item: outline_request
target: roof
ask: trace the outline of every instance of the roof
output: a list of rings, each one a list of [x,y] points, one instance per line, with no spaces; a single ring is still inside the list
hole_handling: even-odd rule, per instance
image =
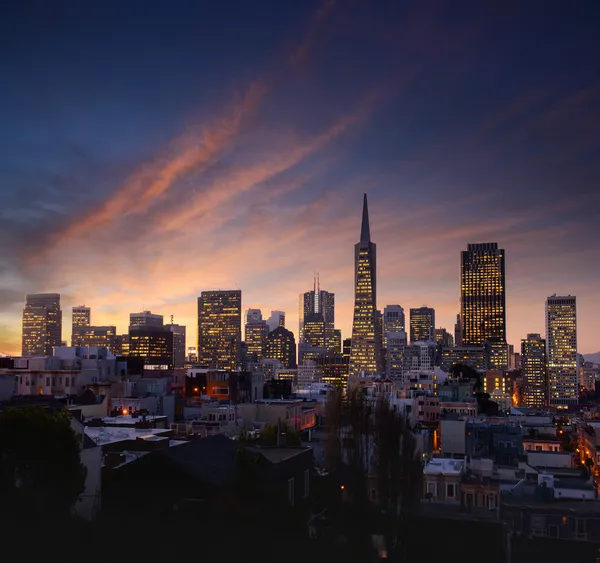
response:
[[[156,452],[155,454],[167,459],[176,465],[183,471],[192,477],[209,483],[219,487],[224,487],[234,482],[236,471],[236,454],[243,447],[240,443],[219,434],[193,441],[181,445]]]
[[[423,473],[430,475],[459,475],[462,473],[464,466],[464,460],[459,460],[447,458],[433,458],[426,466]]]
[[[141,429],[129,427],[95,427],[85,426],[85,434],[97,444],[102,446],[108,444],[121,442],[131,440],[143,439],[148,441],[148,437],[156,435],[166,437],[171,431],[164,429]]]
[[[259,447],[255,448],[248,448],[252,451],[260,454],[268,461],[272,463],[279,463],[300,455],[312,450],[312,448],[308,447],[290,448],[284,447]]]

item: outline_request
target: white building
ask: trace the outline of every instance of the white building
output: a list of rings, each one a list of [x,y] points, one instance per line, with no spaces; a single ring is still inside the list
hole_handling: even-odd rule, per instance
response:
[[[281,311],[273,310],[270,317],[266,321],[269,332],[273,331],[280,326],[285,328],[285,312]]]
[[[565,407],[578,403],[579,391],[578,386],[576,296],[558,296],[554,295],[547,298],[546,303],[546,345],[548,364],[548,387],[549,405],[559,407]]]

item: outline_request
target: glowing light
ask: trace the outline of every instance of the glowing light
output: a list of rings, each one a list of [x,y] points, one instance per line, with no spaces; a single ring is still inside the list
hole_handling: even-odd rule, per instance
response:
[[[194,390],[194,392],[198,392],[199,391],[198,387],[195,387]]]
[[[124,415],[124,416],[128,414],[128,411],[126,409],[122,409],[122,415]]]

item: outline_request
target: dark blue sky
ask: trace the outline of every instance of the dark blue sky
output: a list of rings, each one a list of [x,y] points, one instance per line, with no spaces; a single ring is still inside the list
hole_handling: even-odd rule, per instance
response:
[[[337,294],[337,324],[349,336],[352,298],[352,245],[358,237],[362,191],[369,192],[373,236],[379,251],[379,305],[434,306],[440,325],[449,328],[458,309],[458,257],[468,242],[496,241],[507,250],[509,340],[515,345],[528,332],[543,332],[543,298],[554,292],[578,295],[581,352],[600,350],[596,327],[598,317],[600,162],[600,4],[596,2],[401,2],[396,0],[127,2],[2,2],[0,9],[0,352],[19,350],[21,308],[25,291],[61,291],[64,309],[84,301],[93,308],[96,323],[116,323],[124,331],[129,312],[148,307],[194,327],[195,295],[204,288],[242,287],[245,307],[287,310],[289,326],[296,331],[296,295],[310,287],[314,271],[320,271],[323,287]]]

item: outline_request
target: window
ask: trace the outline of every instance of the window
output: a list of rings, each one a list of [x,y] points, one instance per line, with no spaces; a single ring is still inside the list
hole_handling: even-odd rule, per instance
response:
[[[288,480],[288,500],[290,505],[294,507],[294,478],[292,478]]]
[[[454,498],[455,496],[455,485],[453,484],[447,484],[446,494],[447,498]]]
[[[308,469],[304,471],[304,497],[306,498],[309,496],[310,492],[310,472]]]
[[[433,482],[427,482],[427,493],[433,497],[433,498],[437,497],[437,483]]]
[[[50,385],[50,379],[48,376],[46,379],[46,386],[49,387]]]

